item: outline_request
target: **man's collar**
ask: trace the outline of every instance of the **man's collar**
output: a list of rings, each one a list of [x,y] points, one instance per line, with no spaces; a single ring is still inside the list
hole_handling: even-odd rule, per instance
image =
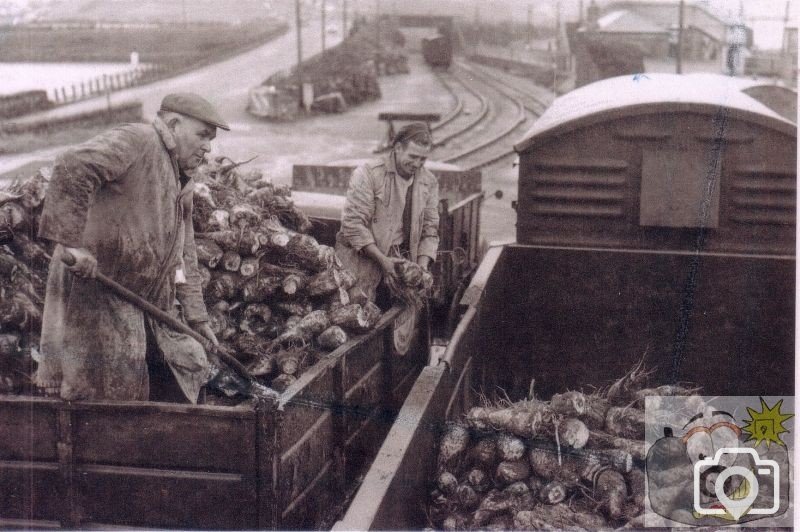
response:
[[[174,163],[176,170],[178,179],[184,192],[193,189],[193,177],[192,173],[183,171],[177,161],[177,152],[176,154],[177,144],[173,134],[165,122],[158,117],[153,120],[153,126],[160,137]],[[192,186],[187,188],[191,184]]]
[[[399,175],[397,171],[395,159],[395,153],[393,149],[386,155],[386,163],[387,173],[394,173],[395,175]]]
[[[153,126],[167,149],[170,153],[174,153],[177,147],[177,144],[173,134],[165,122],[158,117],[156,117],[153,122]]]

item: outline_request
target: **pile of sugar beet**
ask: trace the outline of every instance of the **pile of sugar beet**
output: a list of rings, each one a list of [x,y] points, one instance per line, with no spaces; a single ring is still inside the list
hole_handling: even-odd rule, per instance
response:
[[[236,163],[225,157],[216,157],[197,169],[193,216],[198,260],[203,283],[203,291],[212,329],[224,348],[246,365],[252,374],[274,389],[282,392],[309,366],[347,341],[353,335],[364,333],[374,327],[382,313],[356,286],[353,274],[342,267],[332,248],[318,243],[308,232],[313,228],[309,219],[292,204],[290,187],[276,186],[257,169],[245,171]]]
[[[331,247],[319,244],[309,233],[313,223],[293,204],[289,187],[275,185],[258,170],[244,170],[240,164],[222,156],[210,159],[196,170],[193,218],[198,259],[211,326],[224,349],[241,361],[262,383],[282,392],[309,366],[354,336],[371,330],[382,314],[355,285],[354,275],[342,267]],[[47,167],[30,177],[16,182],[0,190],[0,393],[31,393],[31,375],[36,366],[46,283],[52,244],[35,239],[51,172]],[[411,263],[406,270],[415,271]]]
[[[645,387],[649,373],[640,364],[607,388],[590,394],[574,391],[554,394],[548,402],[532,398],[516,402],[505,400],[471,408],[461,421],[447,424],[439,442],[436,475],[432,480],[427,510],[430,527],[443,530],[606,529],[644,527],[645,461],[645,434],[644,401],[647,396],[694,395],[700,389],[679,385]]]

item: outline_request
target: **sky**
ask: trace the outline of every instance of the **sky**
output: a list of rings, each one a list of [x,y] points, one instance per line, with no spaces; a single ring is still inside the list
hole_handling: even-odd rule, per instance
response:
[[[366,14],[373,14],[378,9],[384,12],[409,12],[436,14],[459,14],[473,20],[476,15],[482,20],[488,21],[513,20],[526,21],[529,5],[536,24],[553,24],[555,19],[556,5],[560,5],[561,19],[565,21],[577,20],[580,0],[347,0],[351,11],[360,11]],[[759,48],[780,48],[782,40],[783,19],[787,4],[785,0],[712,0],[697,0],[701,4],[705,4],[711,12],[735,16],[743,5],[746,23],[754,30],[755,45]],[[795,28],[800,17],[800,0],[788,0],[789,14]],[[47,0],[0,0],[0,5],[7,4],[22,6],[41,4]],[[289,9],[295,0],[270,0],[276,4]],[[600,7],[609,4],[614,0],[597,0]],[[337,6],[344,0],[325,0]],[[322,0],[303,0],[304,3],[318,3]],[[227,1],[233,2],[237,0],[219,0],[222,6]],[[589,5],[590,0],[583,0],[584,7]],[[655,0],[673,2],[678,0]],[[115,0],[102,0],[110,3]],[[646,2],[651,0],[633,0]]]
[[[533,19],[538,23],[554,23],[557,3],[560,7],[562,21],[578,20],[580,0],[349,0],[349,4],[368,13],[374,13],[378,5],[386,12],[403,12],[407,9],[433,14],[460,13],[471,20],[475,18],[477,5],[477,14],[481,20],[527,20],[528,5],[532,6]],[[782,41],[783,19],[787,4],[786,0],[742,0],[746,21],[754,30],[755,45],[760,48],[780,48]],[[700,0],[696,3],[706,5],[711,12],[734,16],[739,13],[740,0]],[[790,19],[796,27],[800,16],[800,0],[789,0]],[[613,0],[596,0],[601,7],[608,5]],[[584,0],[584,10],[589,4],[590,0]],[[677,0],[667,0],[667,3],[677,3]],[[774,18],[778,20],[762,20],[765,18]],[[654,0],[639,0],[645,2]],[[330,0],[336,2],[341,0]]]

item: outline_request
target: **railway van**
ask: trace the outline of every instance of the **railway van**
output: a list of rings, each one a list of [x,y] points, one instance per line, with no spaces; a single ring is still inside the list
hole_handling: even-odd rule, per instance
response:
[[[367,476],[337,530],[414,529],[428,527],[425,512],[429,483],[434,477],[437,439],[446,421],[461,419],[466,410],[479,404],[479,394],[500,390],[512,401],[527,398],[533,380],[538,399],[569,390],[591,391],[606,386],[642,361],[657,384],[694,383],[707,395],[794,395],[796,125],[741,91],[724,85],[698,87],[688,76],[617,77],[591,84],[558,98],[514,147],[520,156],[515,244],[489,248],[461,301],[463,314],[444,352],[433,352],[428,365],[417,379]]]
[[[448,69],[452,63],[453,53],[453,48],[451,38],[446,35],[439,35],[435,37],[422,39],[422,48],[423,56],[427,64],[433,67],[438,67]]]

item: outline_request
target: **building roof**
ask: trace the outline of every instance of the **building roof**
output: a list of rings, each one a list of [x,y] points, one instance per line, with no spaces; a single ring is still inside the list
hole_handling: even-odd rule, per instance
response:
[[[608,8],[609,11],[620,10],[627,10],[633,12],[661,28],[667,30],[677,28],[679,19],[679,4],[673,1],[669,2],[635,2],[622,0],[611,4]],[[686,28],[693,27],[709,35],[720,42],[725,42],[727,26],[735,24],[732,20],[723,19],[721,13],[711,13],[703,6],[687,2],[684,7],[684,24]]]
[[[616,10],[608,13],[601,17],[597,21],[597,31],[608,33],[635,33],[640,34],[644,33],[663,34],[669,34],[668,30],[661,27],[629,10]]]
[[[731,110],[731,115],[775,129],[796,137],[796,126],[766,106],[742,92],[739,81],[725,81],[725,76],[701,78],[691,75],[663,74],[650,73],[633,76],[628,75],[602,80],[574,90],[554,100],[546,112],[537,119],[533,126],[515,146],[516,152],[522,152],[542,139],[587,125],[616,118],[661,112],[692,111],[714,114],[721,105]]]

